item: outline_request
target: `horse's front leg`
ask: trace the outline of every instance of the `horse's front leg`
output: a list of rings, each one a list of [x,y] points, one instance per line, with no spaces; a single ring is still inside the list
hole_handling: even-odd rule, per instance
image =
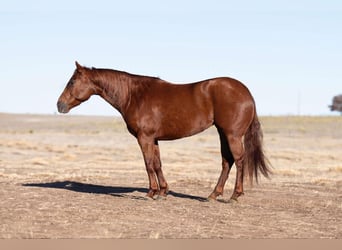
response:
[[[141,148],[143,155],[147,173],[148,174],[149,182],[149,190],[146,196],[152,198],[159,193],[159,187],[158,182],[156,177],[156,173],[154,168],[155,154],[155,150],[154,139],[143,135],[139,135],[141,136],[138,136],[138,142]]]
[[[160,156],[159,146],[157,140],[154,145],[154,169],[158,179],[160,191],[159,194],[160,197],[166,197],[167,194],[169,190],[168,185],[162,171]]]

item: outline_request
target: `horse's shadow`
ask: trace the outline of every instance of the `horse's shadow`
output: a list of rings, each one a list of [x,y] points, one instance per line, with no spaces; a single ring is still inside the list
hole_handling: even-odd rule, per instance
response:
[[[147,188],[135,187],[108,186],[96,185],[71,181],[58,181],[60,182],[38,183],[26,183],[22,185],[28,187],[34,187],[49,188],[70,190],[71,191],[84,193],[99,194],[109,195],[117,197],[128,197],[132,199],[139,199],[144,200],[146,199],[143,194],[147,194],[148,190]],[[208,200],[205,198],[181,193],[172,191],[169,191],[168,195],[179,198],[185,199],[196,200],[201,202],[205,202]],[[139,192],[143,195],[133,195],[134,192]]]

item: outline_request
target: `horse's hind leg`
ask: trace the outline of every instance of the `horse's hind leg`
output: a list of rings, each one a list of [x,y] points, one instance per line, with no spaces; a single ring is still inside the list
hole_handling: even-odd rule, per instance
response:
[[[229,175],[231,168],[234,163],[234,158],[231,151],[228,143],[227,138],[223,131],[223,130],[218,127],[217,128],[220,138],[221,149],[222,161],[222,170],[216,186],[213,191],[207,199],[214,200],[220,195],[223,195],[224,187]]]
[[[231,197],[231,200],[233,200],[237,201],[237,198],[243,194],[243,175],[244,177],[243,168],[243,164],[244,152],[245,152],[242,141],[242,137],[239,136],[229,135],[228,138],[229,145],[234,158],[237,171],[236,172],[236,181],[234,191]]]

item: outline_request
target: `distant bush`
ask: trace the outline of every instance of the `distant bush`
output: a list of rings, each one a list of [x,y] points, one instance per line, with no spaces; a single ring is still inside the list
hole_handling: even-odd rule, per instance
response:
[[[341,116],[342,114],[342,95],[338,95],[334,97],[333,98],[332,105],[329,106],[332,112],[333,111],[337,111],[341,112]]]

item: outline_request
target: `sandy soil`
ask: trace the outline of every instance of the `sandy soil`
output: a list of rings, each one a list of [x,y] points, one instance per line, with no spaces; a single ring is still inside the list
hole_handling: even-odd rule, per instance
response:
[[[275,170],[271,180],[262,178],[259,185],[245,187],[245,194],[237,203],[207,202],[206,198],[215,186],[221,167],[218,136],[214,128],[192,137],[176,141],[160,143],[164,173],[169,183],[171,191],[167,199],[156,201],[145,199],[148,183],[140,151],[135,139],[126,130],[125,125],[120,118],[100,117],[18,115],[0,114],[0,238],[338,238],[342,237],[342,117],[261,117],[264,130],[264,142],[267,154]],[[230,197],[235,179],[235,169],[231,174],[226,186],[225,199]]]

